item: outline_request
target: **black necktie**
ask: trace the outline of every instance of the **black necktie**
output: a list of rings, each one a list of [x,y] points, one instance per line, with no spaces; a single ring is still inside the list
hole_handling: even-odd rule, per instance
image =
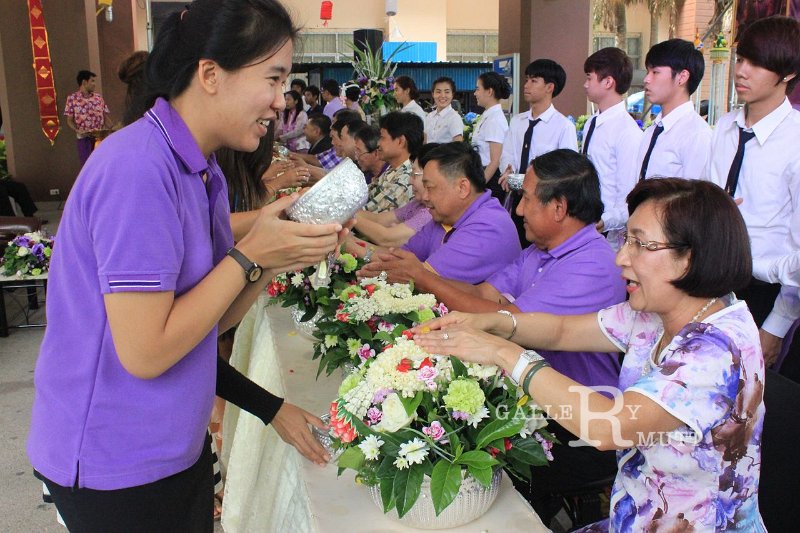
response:
[[[649,146],[644,158],[640,172],[640,177],[639,181],[645,179],[646,174],[650,158],[658,137],[662,133],[664,129],[663,125],[660,124],[656,126],[652,136],[650,142]]]
[[[743,128],[739,127],[739,140],[737,150],[732,162],[728,175],[725,190],[732,198],[735,194],[743,161],[746,143],[755,136],[755,133],[751,131],[745,131]]]
[[[532,136],[534,127],[542,120],[540,119],[533,120],[529,120],[529,124],[525,134],[522,149],[520,163],[518,170],[519,173],[525,173],[530,163],[530,158],[529,158]]]
[[[582,154],[585,155],[588,153],[589,142],[590,142],[595,126],[595,121],[596,123],[597,115],[591,119],[588,130],[586,134],[586,138],[584,140],[582,148]]]

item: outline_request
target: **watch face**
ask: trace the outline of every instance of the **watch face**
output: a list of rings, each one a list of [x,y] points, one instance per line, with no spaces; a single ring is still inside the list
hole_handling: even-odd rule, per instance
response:
[[[248,280],[252,283],[258,281],[262,275],[262,267],[256,265],[251,268],[248,273]]]

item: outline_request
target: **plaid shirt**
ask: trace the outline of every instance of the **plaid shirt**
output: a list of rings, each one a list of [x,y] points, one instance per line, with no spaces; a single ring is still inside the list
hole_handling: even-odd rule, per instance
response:
[[[341,162],[343,158],[338,157],[335,152],[335,148],[330,149],[322,152],[316,155],[322,167],[327,170],[331,169]]]
[[[410,181],[412,170],[411,162],[407,160],[394,169],[388,169],[370,183],[369,188],[369,199],[365,209],[377,213],[401,207],[409,202],[414,195]]]

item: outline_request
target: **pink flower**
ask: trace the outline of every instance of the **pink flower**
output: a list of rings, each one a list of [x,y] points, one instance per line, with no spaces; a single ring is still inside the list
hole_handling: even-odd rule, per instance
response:
[[[549,461],[553,461],[553,456],[551,451],[553,446],[552,442],[540,436],[539,433],[534,433],[534,436],[539,443],[541,444],[546,457]]]
[[[374,404],[380,404],[384,401],[386,397],[394,391],[388,388],[382,388],[377,391],[374,395],[372,402]]]
[[[367,412],[367,416],[369,420],[370,425],[374,425],[380,422],[382,418],[382,412],[378,409],[374,407],[370,407]]]
[[[439,372],[435,367],[431,366],[423,366],[418,370],[417,375],[417,379],[425,382],[427,387],[431,390],[435,390],[436,388],[435,378],[438,376]]]
[[[435,307],[432,309],[435,311],[441,316],[448,314],[449,312],[448,308],[446,307],[444,303],[440,303]]]
[[[422,432],[426,435],[430,437],[435,441],[440,441],[444,443],[448,443],[446,439],[444,439],[446,433],[441,423],[437,421],[433,421],[430,426],[426,426],[422,428]]]
[[[388,332],[392,332],[394,329],[394,325],[386,321],[382,320],[381,321],[378,325],[378,331]]]
[[[359,357],[364,361],[371,358],[375,356],[376,353],[374,349],[371,349],[369,344],[364,344],[359,348],[358,353]]]

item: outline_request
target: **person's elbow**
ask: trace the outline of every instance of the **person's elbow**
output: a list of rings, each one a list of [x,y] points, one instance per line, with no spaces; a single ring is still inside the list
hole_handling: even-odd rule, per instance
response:
[[[117,349],[118,359],[121,365],[131,376],[145,380],[151,380],[160,377],[170,368],[153,360],[148,354],[149,350],[139,349],[132,347]]]

